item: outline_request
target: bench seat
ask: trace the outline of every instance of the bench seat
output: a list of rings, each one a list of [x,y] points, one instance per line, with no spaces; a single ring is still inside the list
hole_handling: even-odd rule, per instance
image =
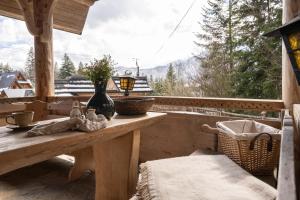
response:
[[[151,200],[224,200],[273,200],[276,198],[277,192],[274,188],[253,176],[244,170],[224,155],[203,155],[199,154],[198,156],[189,156],[151,161],[141,164],[141,177],[138,186],[138,195],[132,199]]]

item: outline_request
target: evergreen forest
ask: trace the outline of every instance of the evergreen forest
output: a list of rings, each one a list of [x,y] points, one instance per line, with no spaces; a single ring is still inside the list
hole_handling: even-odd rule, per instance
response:
[[[263,34],[280,26],[282,17],[282,0],[207,0],[206,4],[200,12],[202,16],[199,20],[199,28],[195,35],[195,39],[194,43],[195,49],[191,54],[196,62],[193,66],[180,62],[173,62],[167,65],[168,70],[164,78],[153,78],[151,74],[147,74],[149,82],[153,90],[153,95],[174,96],[217,97],[250,98],[267,99],[281,99],[281,58],[282,48],[281,40],[277,38],[265,38]],[[83,75],[83,70],[85,65],[81,61],[76,68],[73,62],[67,54],[64,54],[59,66],[56,62],[54,66],[55,79],[66,79],[73,75]],[[23,72],[34,84],[34,52],[32,47],[28,52],[24,70]],[[14,70],[9,65],[0,63],[0,73]],[[183,72],[177,71],[183,67],[188,68],[193,68],[188,75],[182,76]]]
[[[203,20],[199,22],[200,30],[196,35],[198,40],[195,43],[201,51],[196,54],[199,64],[199,69],[192,78],[193,85],[196,87],[195,91],[199,91],[201,96],[220,97],[259,98],[272,99],[281,99],[281,40],[266,38],[261,35],[281,25],[282,13],[282,2],[279,0],[208,0],[207,6],[203,10]]]

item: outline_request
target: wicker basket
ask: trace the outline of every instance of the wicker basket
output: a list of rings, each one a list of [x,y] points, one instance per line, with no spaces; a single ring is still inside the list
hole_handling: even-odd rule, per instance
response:
[[[254,121],[246,120],[237,120],[233,121],[221,122],[216,123],[219,130],[218,138],[220,147],[222,152],[246,170],[251,173],[255,175],[271,175],[275,169],[278,165],[279,160],[280,144],[281,137],[280,130],[274,128]]]

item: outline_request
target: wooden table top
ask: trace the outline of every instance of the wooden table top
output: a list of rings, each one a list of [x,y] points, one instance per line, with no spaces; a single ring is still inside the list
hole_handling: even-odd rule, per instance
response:
[[[51,135],[31,137],[25,137],[25,131],[17,132],[5,127],[0,127],[0,175],[21,167],[25,166],[46,160],[58,155],[74,152],[72,151],[89,146],[97,142],[103,142],[120,136],[137,129],[148,126],[163,119],[166,115],[165,113],[148,112],[147,114],[135,116],[125,116],[115,115],[108,123],[107,127],[98,131],[90,133],[75,131],[70,131]],[[64,119],[60,119],[48,120],[40,123],[47,123]]]

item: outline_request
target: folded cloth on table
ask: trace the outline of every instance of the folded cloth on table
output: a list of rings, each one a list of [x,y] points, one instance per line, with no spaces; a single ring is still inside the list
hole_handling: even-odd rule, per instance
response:
[[[231,160],[224,155],[201,155],[197,156],[191,156],[149,161],[141,165],[141,175],[139,183],[137,187],[138,191],[136,196],[131,199],[148,200],[215,200],[219,199],[226,200],[273,200],[276,198],[277,192],[274,188],[263,182],[247,172]]]
[[[107,121],[105,117],[101,115],[98,115],[98,119],[96,120],[91,121],[87,119],[75,118],[71,118],[63,121],[53,122],[46,124],[36,126],[30,130],[26,132],[26,136],[30,137],[34,136],[45,135],[50,135],[52,134],[64,132],[68,130],[78,130],[86,132],[91,132],[105,128],[107,125]]]

